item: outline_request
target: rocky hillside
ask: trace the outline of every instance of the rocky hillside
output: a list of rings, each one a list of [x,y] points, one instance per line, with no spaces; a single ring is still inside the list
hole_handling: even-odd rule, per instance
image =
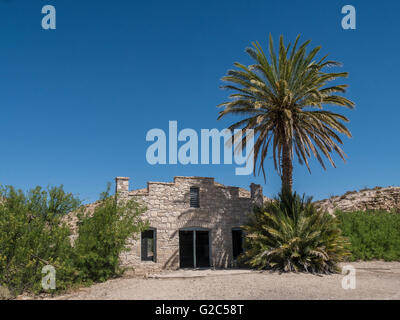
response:
[[[326,210],[331,213],[338,209],[338,210],[349,211],[382,210],[390,211],[393,210],[400,212],[400,187],[376,187],[373,189],[365,189],[358,191],[350,191],[341,196],[334,196],[328,199],[317,201],[316,205],[321,208]]]

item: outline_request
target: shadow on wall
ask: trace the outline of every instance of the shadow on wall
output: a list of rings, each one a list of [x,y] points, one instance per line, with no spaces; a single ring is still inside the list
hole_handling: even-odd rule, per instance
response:
[[[232,266],[232,228],[240,227],[240,218],[231,216],[234,211],[235,202],[231,200],[239,197],[239,191],[237,187],[231,187],[229,188],[214,188],[212,191],[212,198],[206,197],[211,192],[202,192],[206,196],[200,199],[200,208],[184,208],[189,202],[190,196],[190,192],[185,192],[180,200],[174,200],[174,204],[181,204],[183,210],[177,218],[178,220],[177,229],[170,234],[169,241],[179,243],[179,231],[183,229],[194,228],[202,228],[207,230],[210,235],[210,239],[209,246],[211,247],[210,254],[210,267],[222,268]],[[174,268],[179,267],[180,263],[179,252],[179,248],[177,248],[165,263],[162,268]],[[211,200],[218,199],[220,206]],[[251,199],[248,197],[248,204],[251,204]],[[245,201],[246,198],[241,198]]]
[[[177,268],[178,265],[178,268],[180,263],[179,258],[179,249],[176,249],[171,256],[167,260],[164,264],[162,268],[165,269]]]

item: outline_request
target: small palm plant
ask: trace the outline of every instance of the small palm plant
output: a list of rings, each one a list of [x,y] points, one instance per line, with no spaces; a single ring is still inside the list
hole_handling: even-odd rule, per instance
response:
[[[255,208],[254,213],[250,218],[249,222],[244,228],[247,234],[245,245],[246,249],[243,258],[251,267],[286,272],[305,272],[329,274],[340,271],[337,264],[350,254],[348,250],[348,242],[341,234],[337,219],[326,212],[318,211],[311,202],[311,198],[306,199],[290,192],[283,192],[279,194],[279,198],[262,208]]]

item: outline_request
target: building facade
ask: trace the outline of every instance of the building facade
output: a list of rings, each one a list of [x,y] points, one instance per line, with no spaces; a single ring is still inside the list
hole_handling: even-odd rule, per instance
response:
[[[121,255],[121,261],[122,265],[140,269],[153,270],[166,269],[214,267],[219,268],[231,267],[235,265],[235,259],[242,250],[242,232],[241,227],[246,221],[254,206],[263,204],[263,193],[260,185],[252,184],[249,191],[236,187],[225,186],[215,182],[214,178],[196,177],[175,177],[173,182],[147,182],[147,188],[129,191],[129,178],[123,177],[116,177],[116,194],[121,199],[135,198],[148,209],[143,215],[143,219],[149,221],[150,226],[149,230],[143,231],[138,240],[129,240],[129,250]]]

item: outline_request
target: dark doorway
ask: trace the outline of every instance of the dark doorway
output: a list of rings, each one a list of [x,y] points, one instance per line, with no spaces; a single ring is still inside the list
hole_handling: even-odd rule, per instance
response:
[[[208,267],[210,266],[209,259],[209,236],[208,231],[195,231],[196,233],[196,267]]]
[[[209,232],[204,230],[179,230],[179,241],[180,263],[180,268],[206,268],[210,266],[209,239]]]
[[[233,229],[232,231],[232,235],[233,255],[233,259],[235,259],[235,261],[242,252],[243,254],[243,231],[240,229]]]
[[[180,267],[183,268],[194,268],[193,242],[193,231],[179,231],[179,241],[180,263]]]

